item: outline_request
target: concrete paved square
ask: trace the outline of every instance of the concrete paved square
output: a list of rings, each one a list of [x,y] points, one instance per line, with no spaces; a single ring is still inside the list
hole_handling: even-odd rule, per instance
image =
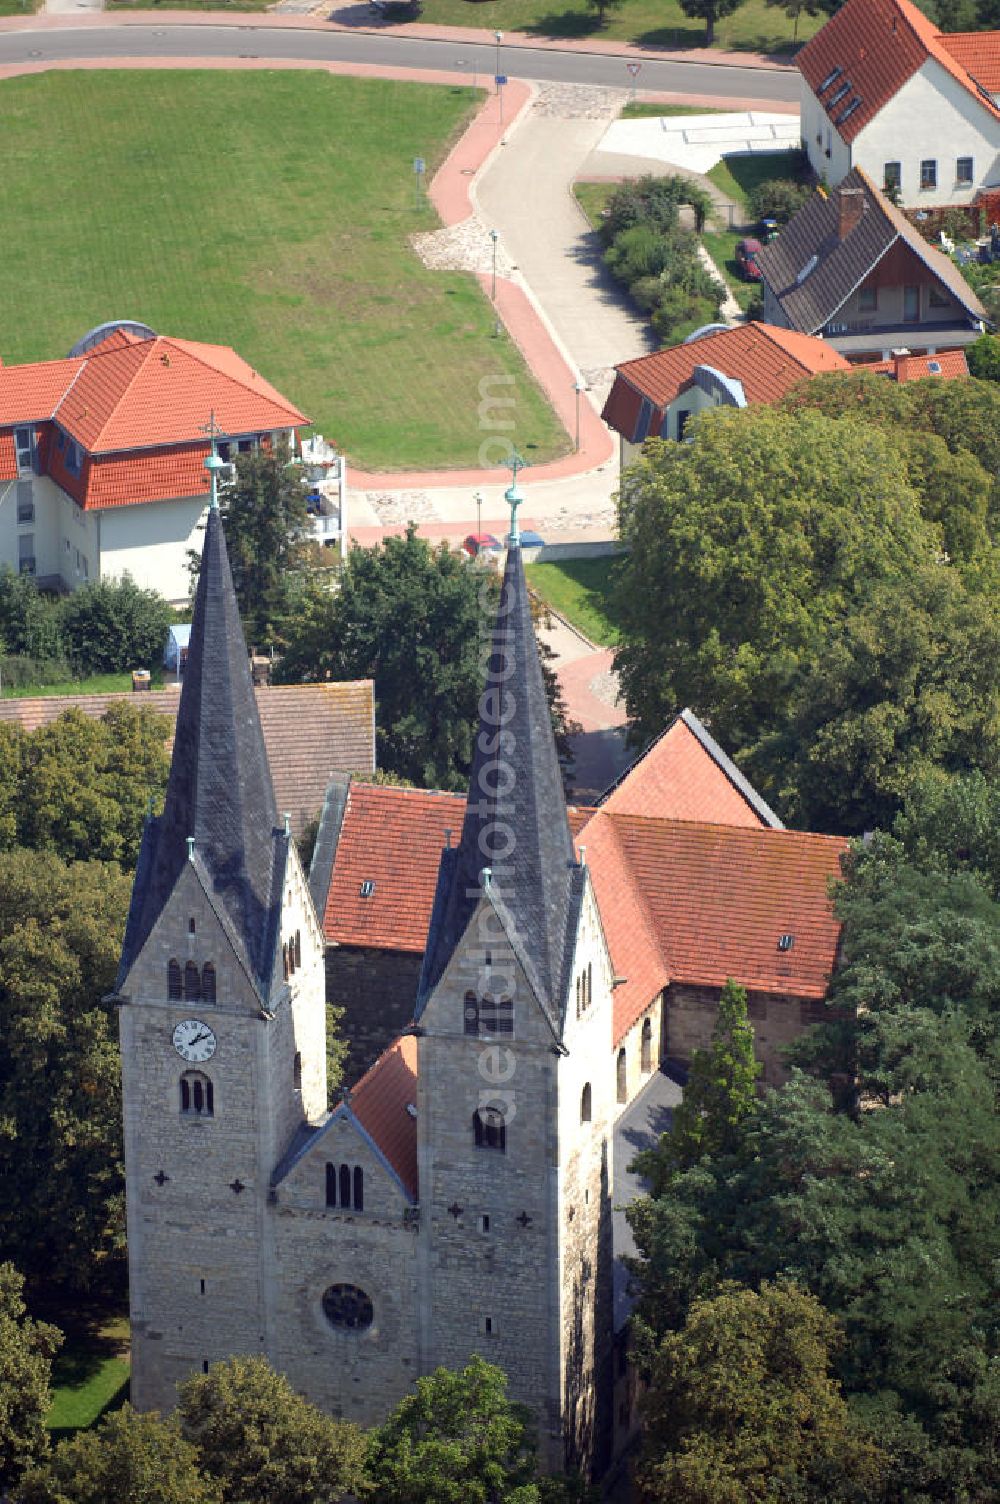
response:
[[[798,114],[775,114],[749,111],[720,114],[660,117],[618,120],[611,124],[596,148],[596,157],[604,153],[630,156],[667,163],[699,173],[705,173],[725,155],[782,151],[800,145],[800,123]]]

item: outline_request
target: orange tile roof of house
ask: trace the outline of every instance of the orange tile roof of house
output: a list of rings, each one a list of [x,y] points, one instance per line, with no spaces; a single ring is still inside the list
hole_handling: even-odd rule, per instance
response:
[[[350,1092],[349,1109],[380,1150],[399,1177],[414,1202],[418,1195],[417,1131],[416,1117],[407,1109],[417,1104],[417,1039],[405,1034],[393,1042]]]
[[[0,426],[52,419],[55,410],[86,363],[84,356],[78,358],[39,362],[9,366],[0,365]]]
[[[862,366],[860,370],[885,375],[900,383],[919,379],[936,377],[945,380],[961,379],[969,376],[969,372],[965,352],[961,350],[949,350],[932,355],[896,355],[887,360]]]
[[[779,820],[689,710],[674,718],[673,722],[601,800],[601,808],[611,814],[635,814],[739,826],[781,825]]]
[[[851,369],[843,356],[824,341],[795,331],[757,322],[721,331],[617,365],[615,381],[602,415],[610,426],[632,441],[642,399],[646,397],[656,411],[647,432],[657,434],[665,408],[693,384],[695,368],[706,365],[741,383],[748,405],[775,403],[801,381],[820,372]]]
[[[823,997],[833,968],[839,933],[828,892],[829,882],[840,875],[840,860],[849,845],[844,839],[783,830],[755,830],[616,814],[612,819],[634,880],[648,908],[673,983],[717,987],[732,976],[749,988],[808,998]],[[792,935],[791,949],[778,950],[779,936]]]
[[[371,679],[338,683],[257,688],[256,697],[279,813],[290,812],[296,836],[321,810],[326,789],[333,776],[374,771],[374,693]],[[91,717],[101,718],[112,703],[120,700],[176,718],[180,697],[176,688],[133,695],[126,692],[115,694],[11,698],[0,700],[0,721],[16,722],[29,732],[54,721],[60,714],[74,708]]]
[[[944,33],[939,36],[940,44],[955,62],[989,93],[1000,93],[1000,31],[957,33]]]
[[[850,143],[929,59],[934,59],[996,118],[1000,118],[1000,109],[981,93],[966,64],[972,65],[973,34],[965,34],[955,51],[928,18],[909,0],[848,0],[799,52],[796,62],[811,90],[820,98],[843,140]],[[994,33],[985,33],[987,52],[992,55]],[[833,105],[831,101],[847,83],[851,86]],[[853,99],[861,102],[851,108]]]

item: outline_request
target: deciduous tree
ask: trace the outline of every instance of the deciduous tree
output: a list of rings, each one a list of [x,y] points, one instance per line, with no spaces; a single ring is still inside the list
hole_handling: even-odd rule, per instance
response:
[[[678,0],[685,15],[705,22],[705,46],[713,46],[715,39],[715,28],[717,21],[731,14],[742,4],[744,0]]]
[[[201,1470],[217,1483],[222,1504],[331,1504],[348,1495],[359,1497],[368,1492],[365,1474],[366,1443],[363,1433],[353,1424],[327,1416],[295,1392],[285,1376],[275,1372],[262,1357],[239,1357],[213,1364],[206,1375],[194,1375],[179,1387],[178,1417],[181,1434],[195,1450]]]
[[[216,1483],[200,1474],[194,1447],[182,1439],[173,1420],[163,1420],[154,1412],[140,1414],[127,1405],[105,1417],[95,1429],[84,1431],[58,1445],[48,1463],[28,1473],[20,1494],[20,1504],[219,1504],[220,1497]]]
[[[440,1368],[434,1374],[417,1379],[414,1391],[401,1402],[385,1424],[371,1435],[370,1473],[374,1483],[374,1504],[540,1504],[534,1448],[523,1410],[508,1400],[503,1372],[477,1356],[459,1373]]]
[[[61,605],[60,614],[63,644],[76,672],[83,674],[117,673],[139,667],[150,669],[161,666],[169,628],[174,618],[173,610],[162,596],[155,591],[141,588],[126,574],[120,579],[105,579],[86,585],[70,594]]]
[[[881,1500],[885,1460],[854,1419],[830,1370],[832,1356],[842,1340],[839,1326],[814,1297],[791,1284],[763,1282],[758,1292],[726,1283],[712,1299],[694,1302],[682,1330],[664,1336],[657,1353],[643,1405],[643,1450],[637,1469],[640,1496],[645,1504],[752,1504],[769,1499],[861,1504]]]
[[[46,1456],[48,1449],[48,1434],[45,1423],[51,1400],[50,1388],[51,1360],[60,1345],[61,1337],[56,1328],[31,1320],[23,1299],[23,1279],[11,1263],[0,1263],[0,1489],[14,1489],[26,1467]]]

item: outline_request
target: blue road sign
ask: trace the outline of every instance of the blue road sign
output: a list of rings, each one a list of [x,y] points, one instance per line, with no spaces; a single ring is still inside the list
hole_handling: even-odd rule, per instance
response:
[[[505,75],[497,74],[494,81],[496,86],[499,87],[507,85],[508,81],[508,77]]]

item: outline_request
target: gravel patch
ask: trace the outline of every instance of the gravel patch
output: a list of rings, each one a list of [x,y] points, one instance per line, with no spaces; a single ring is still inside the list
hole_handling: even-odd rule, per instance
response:
[[[431,269],[489,273],[493,266],[493,243],[488,229],[474,215],[459,224],[436,231],[416,233],[410,236],[410,242],[423,264]],[[496,251],[496,269],[499,276],[509,277],[515,266],[503,249],[502,242],[498,241]]]
[[[543,85],[539,90],[532,108],[538,114],[566,119],[615,119],[630,96],[628,91],[596,86],[584,86],[569,84]]]
[[[615,708],[621,701],[621,688],[618,674],[611,670],[606,670],[594,676],[589,682],[589,690],[597,700],[611,708]]]
[[[422,491],[368,492],[364,493],[366,501],[373,509],[382,525],[405,524],[411,521],[422,522],[434,520],[437,515],[427,493]]]

